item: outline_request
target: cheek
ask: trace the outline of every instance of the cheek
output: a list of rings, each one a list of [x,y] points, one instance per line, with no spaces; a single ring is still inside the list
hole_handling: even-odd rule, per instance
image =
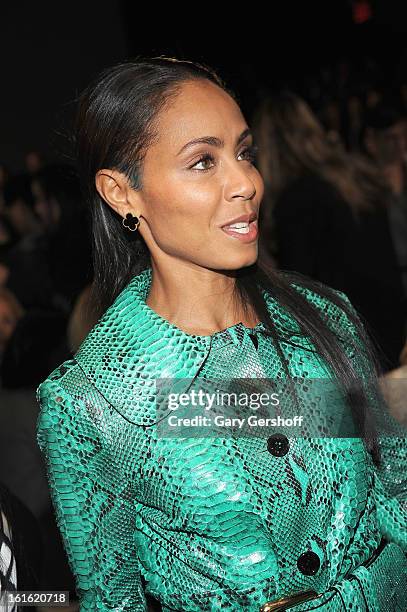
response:
[[[160,181],[155,180],[154,185],[162,185],[148,194],[149,209],[148,220],[152,243],[168,255],[181,258],[208,267],[233,269],[252,264],[257,257],[257,242],[246,246],[228,236],[217,226],[230,215],[230,210],[242,209],[242,203],[236,200],[225,201],[224,184],[216,181],[208,174],[207,178],[202,176],[183,178],[161,175]],[[246,201],[245,207],[257,210],[263,196],[264,184],[261,174],[257,170],[250,176],[256,189],[255,201],[250,207]]]
[[[216,187],[196,182],[192,184],[178,181],[162,181],[166,185],[166,189],[155,194],[149,217],[150,228],[154,238],[159,246],[168,246],[180,243],[186,245],[186,236],[189,243],[194,243],[195,247],[199,243],[204,240],[207,245],[208,233],[213,230],[216,220],[217,211],[221,201],[221,195]]]
[[[258,169],[256,169],[256,176],[255,183],[257,195],[256,201],[257,200],[260,204],[263,198],[265,186],[264,187],[264,182],[263,178]]]

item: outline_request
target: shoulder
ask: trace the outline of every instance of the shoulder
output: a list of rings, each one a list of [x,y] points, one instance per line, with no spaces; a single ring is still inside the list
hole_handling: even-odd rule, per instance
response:
[[[345,293],[322,282],[314,279],[305,274],[299,272],[288,270],[280,270],[279,275],[283,277],[285,285],[289,285],[292,291],[292,298],[298,293],[307,304],[323,312],[330,319],[340,320],[344,324],[350,311],[356,314],[356,311]]]
[[[68,393],[73,382],[82,386],[85,386],[88,382],[76,360],[73,358],[65,361],[52,371],[43,382],[40,383],[36,391],[37,402],[43,403],[47,399],[59,393],[65,394]]]
[[[340,339],[352,344],[357,332],[361,333],[363,324],[357,311],[345,293],[300,273],[288,271],[280,271],[291,288],[292,292],[290,300],[292,305],[293,312],[289,313],[286,309],[281,309],[285,317],[293,318],[307,322],[307,318],[313,318],[312,313],[316,313],[322,320],[335,334]],[[319,329],[315,329],[313,333],[318,333]],[[294,316],[297,311],[298,316]]]
[[[295,281],[290,284],[297,292],[304,296],[308,303],[325,312],[329,317],[344,317],[346,309],[351,304],[349,299],[345,293],[339,290],[333,288],[323,283],[317,282],[313,283],[314,287],[301,282]]]
[[[365,320],[352,303],[346,293],[323,284],[319,283],[320,288],[295,284],[295,289],[306,298],[307,302],[317,309],[325,324],[335,335],[336,341],[340,343],[351,363],[357,370],[365,375],[370,370],[372,374],[376,371],[375,356],[375,350],[372,344],[365,325]],[[314,333],[320,333],[317,328]]]
[[[51,372],[43,382],[37,387],[36,396],[40,408],[37,421],[37,440],[41,448],[44,444],[45,438],[49,436],[51,431],[53,435],[61,435],[61,433],[76,430],[77,434],[84,429],[91,429],[94,433],[98,427],[98,415],[103,398],[97,398],[97,390],[88,379],[75,359],[70,359],[65,361]]]
[[[332,357],[341,354],[340,362],[344,363],[343,358],[347,363],[346,368],[358,378],[369,379],[374,379],[378,371],[377,357],[375,348],[367,331],[364,320],[345,293],[331,287],[306,278],[302,281],[297,279],[289,283],[294,294],[285,302],[290,302],[290,310],[281,307],[285,320],[289,319],[289,323],[285,323],[282,336],[283,340],[288,336],[288,342],[303,347],[310,348],[312,352],[318,351],[315,346],[315,340],[319,338],[318,344],[325,346],[324,353],[330,353]],[[295,293],[300,296],[300,300],[295,299]]]

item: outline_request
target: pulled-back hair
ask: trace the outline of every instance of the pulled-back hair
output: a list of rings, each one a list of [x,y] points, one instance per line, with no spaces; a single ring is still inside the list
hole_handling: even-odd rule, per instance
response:
[[[122,218],[100,197],[95,184],[96,173],[104,167],[124,172],[134,190],[143,188],[143,161],[148,148],[158,136],[155,127],[159,114],[164,111],[168,101],[180,94],[181,85],[192,80],[208,80],[220,87],[237,101],[237,97],[212,69],[202,64],[161,56],[150,58],[140,58],[114,66],[103,72],[80,96],[76,125],[76,143],[79,175],[92,216],[94,270],[93,297],[100,315],[108,308],[133,277],[151,265],[149,251],[139,232],[126,232],[122,226]],[[289,378],[288,362],[280,345],[281,333],[272,320],[263,295],[263,289],[267,291],[296,322],[302,335],[310,339],[318,355],[326,363],[345,392],[355,421],[375,462],[379,463],[379,447],[369,407],[368,391],[362,386],[354,364],[342,342],[344,334],[346,342],[356,342],[353,335],[344,324],[337,325],[295,288],[294,282],[331,301],[338,309],[338,313],[345,313],[358,336],[358,351],[362,346],[372,372],[380,372],[375,351],[362,323],[349,302],[334,290],[302,275],[278,271],[267,265],[259,258],[256,263],[236,271],[235,295],[245,309],[254,309],[260,320],[264,322],[281,361],[282,367]],[[290,342],[289,334],[285,339]]]

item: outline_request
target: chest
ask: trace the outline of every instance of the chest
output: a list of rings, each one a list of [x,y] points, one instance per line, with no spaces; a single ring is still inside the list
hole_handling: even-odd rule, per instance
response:
[[[175,434],[164,427],[165,411],[160,414],[160,426],[149,427],[135,442],[131,454],[134,458],[132,475],[140,504],[156,508],[161,520],[171,521],[172,525],[210,532],[216,538],[226,525],[246,524],[252,529],[254,524],[268,533],[280,534],[294,525],[304,525],[305,530],[326,532],[334,524],[355,522],[368,501],[371,484],[371,476],[362,439],[334,436],[335,417],[343,408],[333,391],[323,367],[306,348],[283,346],[300,403],[295,404],[288,395],[292,390],[269,343],[261,336],[254,343],[246,333],[243,338],[216,346],[194,380],[195,390],[199,388],[213,391],[225,388],[250,398],[248,403],[207,409],[207,404],[193,414],[203,416],[226,416],[245,422],[241,429],[238,422],[213,427],[184,425]],[[271,388],[282,400],[273,406],[253,408],[260,395]],[[268,418],[277,418],[289,425],[278,427],[264,424]],[[294,419],[299,410],[303,416],[302,427],[294,426]],[[190,407],[181,414],[192,417]]]

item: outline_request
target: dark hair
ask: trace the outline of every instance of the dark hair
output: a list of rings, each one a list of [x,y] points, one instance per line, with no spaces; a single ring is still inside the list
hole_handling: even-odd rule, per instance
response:
[[[103,72],[83,93],[80,99],[76,125],[76,138],[78,170],[87,200],[92,210],[94,265],[93,299],[97,301],[100,315],[109,306],[134,276],[150,266],[149,251],[137,231],[134,239],[123,231],[122,220],[100,197],[95,187],[95,174],[102,168],[116,169],[124,173],[135,190],[142,187],[142,162],[147,149],[157,135],[154,129],[154,121],[169,99],[176,96],[182,83],[195,79],[209,80],[221,87],[237,100],[236,95],[230,91],[212,69],[201,64],[161,56],[131,61],[117,65]],[[361,387],[356,368],[341,341],[356,343],[352,333],[344,333],[345,325],[336,326],[343,310],[355,327],[373,369],[378,372],[380,366],[369,338],[353,308],[332,289],[302,275],[275,270],[263,263],[259,258],[256,264],[236,271],[236,295],[244,308],[252,307],[266,326],[280,358],[288,379],[290,378],[287,361],[280,345],[281,333],[270,316],[263,295],[263,288],[289,313],[298,324],[301,334],[311,339],[317,353],[325,361],[344,390],[355,421],[375,462],[379,463],[379,449],[369,407],[368,391]],[[338,321],[328,318],[294,287],[294,282],[329,300],[338,307]]]
[[[127,176],[133,188],[137,190],[142,188],[142,165],[145,153],[158,135],[154,128],[154,121],[163,107],[176,95],[182,83],[194,79],[209,79],[221,87],[227,88],[215,73],[201,64],[161,57],[122,63],[103,71],[98,79],[85,90],[80,99],[76,121],[75,139],[78,173],[85,197],[91,208],[94,250],[94,301],[98,303],[102,311],[111,304],[115,297],[134,275],[149,263],[149,252],[137,231],[133,237],[123,231],[122,219],[105,203],[96,190],[95,175],[99,169],[108,168],[119,170]]]

